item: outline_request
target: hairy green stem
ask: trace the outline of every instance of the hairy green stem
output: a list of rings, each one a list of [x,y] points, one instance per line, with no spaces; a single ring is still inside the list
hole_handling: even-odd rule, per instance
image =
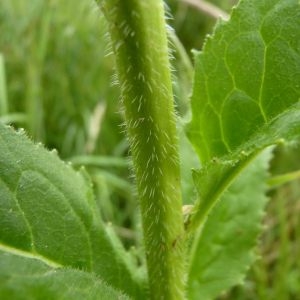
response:
[[[150,299],[184,299],[184,258],[183,235],[184,229],[181,208],[182,207],[177,139],[170,68],[168,53],[166,29],[163,4],[161,0],[142,1],[138,0],[99,0],[108,21],[113,48],[116,58],[118,75],[121,87],[127,130],[130,143],[141,209],[149,280]]]

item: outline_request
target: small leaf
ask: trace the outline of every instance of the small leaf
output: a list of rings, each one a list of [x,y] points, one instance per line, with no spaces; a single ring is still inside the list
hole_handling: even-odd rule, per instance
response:
[[[141,285],[143,280],[133,268],[131,263],[127,261],[111,239],[102,222],[93,197],[90,181],[84,172],[75,172],[72,167],[60,161],[56,153],[46,151],[41,145],[35,145],[21,132],[16,133],[12,130],[0,124],[0,241],[1,245],[20,250],[45,259],[63,267],[70,267],[94,273],[99,276],[113,287],[123,291],[132,296],[143,295],[143,289]]]
[[[88,300],[101,299],[106,300],[117,299],[124,300],[129,298],[110,287],[96,276],[96,275],[78,270],[66,268],[57,268],[48,265],[44,262],[38,259],[32,257],[28,257],[10,253],[5,249],[1,249],[0,245],[0,299],[20,300],[45,299],[51,300],[64,299],[80,300],[84,299]]]
[[[188,135],[202,162],[203,168],[194,176],[201,186],[199,190],[201,200],[195,205],[194,213],[189,222],[191,228],[197,227],[217,201],[219,197],[235,178],[260,151],[269,145],[283,143],[299,142],[300,132],[300,49],[299,43],[300,37],[300,6],[298,0],[242,0],[233,11],[229,22],[220,21],[212,37],[208,38],[202,52],[196,54],[196,66],[195,79],[192,98],[192,119],[187,128]]]
[[[254,249],[261,227],[260,223],[266,201],[264,194],[267,189],[266,180],[268,176],[267,170],[271,156],[268,148],[244,171],[222,196],[220,201],[211,212],[202,230],[199,231],[194,241],[191,252],[191,257],[188,281],[188,291],[189,299],[196,299],[206,300],[213,299],[221,293],[229,288],[234,284],[241,283],[247,270],[255,258]]]

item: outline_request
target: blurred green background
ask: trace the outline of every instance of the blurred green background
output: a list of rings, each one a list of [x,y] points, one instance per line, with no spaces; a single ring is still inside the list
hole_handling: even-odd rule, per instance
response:
[[[105,221],[111,222],[127,248],[134,252],[141,239],[137,229],[140,225],[140,220],[129,156],[127,140],[124,131],[122,112],[119,103],[119,90],[114,73],[114,61],[106,31],[105,20],[92,0],[0,0],[0,121],[18,128],[23,127],[34,140],[42,143],[49,149],[56,149],[62,159],[72,162],[75,167],[85,166],[93,181],[98,206]],[[300,181],[295,180],[269,192],[270,199],[264,219],[264,230],[258,242],[257,254],[261,257],[249,271],[244,285],[235,287],[218,299],[265,300],[300,300]],[[177,107],[180,136],[183,194],[185,203],[190,203],[196,198],[191,179],[190,169],[200,165],[183,133],[183,124],[189,118],[188,104],[192,78],[192,49],[201,49],[206,34],[212,32],[215,23],[214,10],[208,12],[189,4],[184,0],[168,0],[167,5],[169,23],[174,30],[170,36],[173,60],[174,90]],[[277,149],[271,169],[273,175],[300,169],[299,147],[291,150]],[[216,7],[228,13],[236,1],[230,0],[209,1]]]

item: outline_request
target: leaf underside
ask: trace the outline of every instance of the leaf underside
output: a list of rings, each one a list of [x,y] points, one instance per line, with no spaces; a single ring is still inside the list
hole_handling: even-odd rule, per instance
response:
[[[128,264],[127,258],[114,244],[102,222],[93,197],[91,185],[87,175],[83,171],[77,172],[70,166],[60,161],[55,152],[48,152],[40,145],[34,145],[25,135],[22,131],[16,132],[0,124],[0,245],[1,249],[9,249],[21,251],[37,257],[59,267],[75,268],[93,273],[113,287],[121,290],[131,296],[142,295],[141,280],[132,269],[132,265]]]

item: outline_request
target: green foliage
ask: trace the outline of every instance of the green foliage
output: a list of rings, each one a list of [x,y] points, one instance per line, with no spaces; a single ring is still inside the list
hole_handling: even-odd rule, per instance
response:
[[[1,168],[0,173],[1,197],[0,216],[1,224],[0,229],[1,245],[7,247],[4,249],[16,249],[48,260],[63,267],[71,267],[95,273],[113,286],[124,291],[131,296],[141,294],[141,287],[137,282],[138,273],[130,262],[130,257],[124,256],[108,234],[102,222],[94,200],[89,179],[84,172],[76,172],[69,166],[60,161],[55,152],[49,153],[38,145],[34,145],[26,138],[22,132],[15,133],[1,124],[0,129],[0,160]]]
[[[256,258],[253,250],[256,244],[258,235],[262,229],[260,225],[267,199],[265,195],[267,188],[266,180],[268,177],[268,170],[270,158],[270,149],[261,154],[247,169],[242,172],[236,180],[221,197],[220,202],[212,211],[203,227],[197,233],[191,249],[190,266],[188,282],[188,291],[189,299],[213,299],[221,293],[235,284],[242,283],[247,270]]]
[[[0,295],[1,299],[29,300],[34,299],[46,299],[50,300],[65,299],[73,299],[78,300],[85,299],[92,300],[100,298],[104,300],[119,299],[125,300],[130,298],[113,289],[94,275],[90,273],[68,268],[56,268],[48,265],[43,261],[34,256],[28,257],[26,253],[19,252],[15,253],[9,249],[2,249],[0,246]]]
[[[207,213],[211,209],[222,192],[259,151],[269,145],[277,143],[285,143],[298,140],[300,132],[300,112],[299,107],[300,87],[299,83],[300,77],[299,47],[297,43],[300,37],[300,9],[298,1],[294,0],[282,1],[241,1],[240,5],[233,11],[230,21],[226,23],[220,21],[213,36],[206,41],[203,52],[196,55],[196,72],[192,100],[192,109],[193,117],[188,127],[189,137],[204,165],[200,172],[195,173],[195,179],[201,186],[201,200],[195,208],[193,217],[196,222],[201,222]]]
[[[265,205],[268,183],[280,184],[298,177],[300,171],[267,179],[272,149],[264,149],[272,144],[296,145],[300,135],[300,47],[300,8],[298,0],[241,0],[228,22],[219,21],[213,35],[207,39],[202,52],[195,54],[195,75],[190,111],[186,100],[191,83],[192,68],[188,55],[174,32],[169,34],[175,53],[176,78],[172,88],[162,1],[116,0],[98,0],[105,12],[115,54],[124,114],[117,116],[116,98],[120,90],[108,88],[112,66],[111,59],[104,59],[107,41],[102,37],[107,30],[104,18],[97,14],[96,5],[86,0],[75,5],[72,0],[0,1],[0,122],[22,124],[33,138],[46,144],[48,148],[56,147],[62,157],[69,157],[75,166],[61,162],[54,150],[50,152],[29,140],[23,132],[0,125],[0,299],[148,299],[179,299],[185,295],[188,299],[214,299],[232,286],[243,283],[247,271],[257,257],[255,249]],[[291,231],[288,222],[293,219],[295,229],[299,224],[290,215],[298,209],[296,203],[287,211],[285,194],[272,204],[281,225],[273,230],[281,239],[278,256],[283,266],[266,268],[260,260],[251,273],[256,282],[248,296],[241,296],[240,287],[229,293],[228,299],[286,299],[295,297],[299,290],[299,271],[286,276],[291,263],[299,265],[296,259],[299,230]],[[192,41],[197,27],[213,22],[207,17],[201,19],[194,10],[180,34],[187,36],[187,44],[200,44],[204,37],[200,35]],[[180,150],[178,152],[173,103],[173,94],[177,97],[178,113],[186,119],[192,112],[192,119],[187,126],[187,134],[196,152],[192,149],[184,135],[182,121],[178,118]],[[176,10],[173,24],[179,28],[185,12],[185,4],[169,1],[171,8]],[[134,170],[141,211],[137,212],[132,179],[128,181],[129,167]],[[193,206],[184,207],[184,225],[181,210],[181,193],[185,204],[192,204],[194,196],[193,189],[197,191],[197,199]],[[126,120],[128,143],[116,125]],[[125,159],[129,143],[134,162]],[[227,9],[230,1],[211,1]],[[291,251],[287,245],[291,239],[295,245]],[[87,171],[76,168],[82,164],[87,166]],[[269,278],[265,272],[274,272],[274,278]],[[181,159],[181,176],[178,161],[179,155]],[[285,290],[284,285],[289,285],[291,293]],[[123,244],[116,233],[123,237]],[[104,224],[108,220],[115,224]]]
[[[298,105],[300,93],[300,69],[298,41],[300,37],[300,13],[299,4],[297,0],[277,1],[260,1],[241,1],[240,5],[233,11],[230,21],[226,23],[220,22],[217,27],[213,36],[206,41],[203,52],[197,55],[196,75],[192,101],[193,119],[190,124],[189,133],[192,141],[203,162],[207,162],[216,157],[222,157],[231,153],[230,159],[235,159],[234,155],[243,150],[247,153],[263,147],[267,144],[276,142],[280,138],[292,139],[299,131],[298,117],[299,111]]]

